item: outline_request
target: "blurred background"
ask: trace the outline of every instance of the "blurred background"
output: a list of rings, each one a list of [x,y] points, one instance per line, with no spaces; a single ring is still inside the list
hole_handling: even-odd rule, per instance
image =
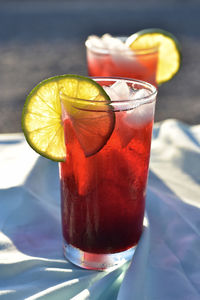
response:
[[[84,43],[88,35],[93,34],[101,35],[105,33],[116,35],[130,35],[142,29],[149,28],[161,28],[174,34],[182,45],[182,66],[178,74],[170,81],[159,87],[159,92],[156,113],[156,121],[161,121],[168,118],[175,118],[190,124],[200,124],[200,64],[199,60],[200,50],[200,0],[102,0],[98,1],[92,0],[14,0],[0,0],[0,133],[21,132],[20,122],[22,109],[26,96],[35,85],[42,80],[49,77],[69,73],[74,74],[87,75],[85,48]]]

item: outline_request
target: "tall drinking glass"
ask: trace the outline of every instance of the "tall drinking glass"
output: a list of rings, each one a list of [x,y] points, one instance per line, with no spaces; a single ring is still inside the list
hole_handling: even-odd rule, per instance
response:
[[[134,50],[119,51],[114,49],[112,50],[105,49],[94,47],[89,39],[85,43],[86,47],[86,54],[87,58],[88,74],[91,76],[117,76],[122,77],[142,80],[150,83],[156,86],[156,75],[158,60],[158,47],[138,50]],[[119,37],[120,39],[124,40],[127,38]]]
[[[125,82],[133,93],[139,90],[135,100],[123,99],[117,101],[113,99],[109,102],[99,104],[92,101],[80,99],[77,107],[74,101],[74,109],[87,110],[83,126],[74,128],[73,119],[69,117],[63,106],[63,121],[67,153],[65,162],[60,162],[61,203],[62,225],[64,254],[69,261],[84,268],[90,269],[103,270],[129,260],[132,256],[143,230],[143,222],[145,206],[145,194],[147,182],[149,164],[152,130],[154,119],[154,113],[157,91],[153,85],[141,81],[115,78],[93,78],[105,88],[110,86],[114,83]],[[92,153],[85,153],[80,139],[79,130],[83,134],[88,135],[87,143],[94,143],[103,137],[98,135],[100,125],[101,131],[105,128],[104,142]],[[92,121],[95,128],[88,128],[87,123]]]

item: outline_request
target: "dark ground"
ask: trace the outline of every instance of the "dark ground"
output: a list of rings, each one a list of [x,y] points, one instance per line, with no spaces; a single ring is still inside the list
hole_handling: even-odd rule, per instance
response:
[[[183,57],[181,70],[174,79],[160,87],[156,113],[156,121],[172,118],[176,118],[190,124],[200,124],[200,64],[199,60],[200,54],[200,0],[167,0],[142,0],[138,1],[130,0],[103,0],[99,1],[91,0],[58,1],[54,0],[32,1],[18,0],[8,1],[0,1],[0,129],[0,133],[17,132],[21,131],[20,121],[22,108],[27,94],[39,81],[51,76],[68,73],[87,75],[84,42],[89,34],[102,34],[108,32],[114,35],[129,35],[141,29],[155,27],[164,29],[176,35],[182,46],[182,53]]]

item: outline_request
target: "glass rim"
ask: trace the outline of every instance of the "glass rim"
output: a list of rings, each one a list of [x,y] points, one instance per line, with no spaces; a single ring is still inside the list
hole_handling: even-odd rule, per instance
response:
[[[158,92],[156,87],[153,85],[147,82],[141,80],[128,78],[120,77],[100,77],[96,76],[98,77],[89,77],[97,82],[104,81],[104,82],[109,81],[113,83],[119,81],[124,81],[127,83],[132,84],[134,91],[134,84],[140,85],[145,89],[151,92],[149,95],[145,96],[139,97],[135,99],[113,100],[111,98],[108,103],[108,100],[102,101],[87,99],[76,98],[71,96],[68,96],[64,93],[61,90],[60,95],[62,98],[61,94],[66,95],[72,102],[73,100],[77,103],[87,103],[92,106],[95,106],[96,104],[109,105],[115,104],[117,105],[122,104],[126,105],[132,103],[140,105],[151,103],[156,101],[156,97]],[[137,89],[135,90],[139,90],[141,89]]]
[[[119,53],[121,55],[124,55],[122,54],[126,53],[130,55],[141,55],[157,53],[159,48],[159,46],[150,47],[145,49],[136,49],[134,50],[130,48],[131,49],[123,50],[122,53],[120,53],[119,52],[119,50],[112,50],[104,48],[101,48],[93,46],[91,42],[88,37],[86,41],[85,40],[85,45],[87,49],[91,50],[93,52],[101,54],[112,54]],[[125,39],[129,37],[123,36],[113,36],[122,40],[127,40]]]

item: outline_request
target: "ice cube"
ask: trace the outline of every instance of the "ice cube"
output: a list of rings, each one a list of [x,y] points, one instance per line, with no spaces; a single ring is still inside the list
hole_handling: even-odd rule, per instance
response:
[[[134,90],[134,86],[132,92],[131,90],[130,99],[133,100],[137,100],[142,99],[149,96],[151,93],[149,90],[145,89]]]
[[[134,107],[133,102],[135,102],[134,100],[130,102],[132,102],[132,107],[134,108],[124,111],[124,115],[122,117],[118,130],[118,135],[120,138],[121,143],[122,147],[126,147],[129,144],[133,137],[133,130],[139,129],[138,130],[150,122],[153,121],[154,116],[154,112],[155,102],[151,103],[141,104],[140,106]]]
[[[92,35],[88,37],[88,40],[91,46],[91,47],[103,49],[105,48],[105,46],[101,38],[95,35]]]
[[[101,39],[102,39],[102,40],[104,44],[106,49],[113,50],[123,51],[129,49],[125,44],[126,43],[124,43],[118,38],[114,37],[109,34],[104,34]]]
[[[114,106],[115,111],[121,111],[130,109],[134,108],[133,107],[133,103],[131,101],[129,105],[130,96],[132,95],[131,88],[122,80],[118,80],[120,81],[117,81],[112,85],[110,87],[106,86],[103,86],[104,89],[109,96],[112,101],[114,101],[112,104],[113,108]],[[124,103],[124,100],[125,101],[127,102]],[[134,105],[138,105],[136,104],[134,104]],[[122,100],[123,102],[121,102]]]
[[[114,101],[120,100],[120,97],[119,96],[114,89],[111,88],[113,87],[103,86],[103,87],[105,91],[113,102]]]
[[[116,81],[111,87],[110,85],[110,89],[112,89],[118,96],[120,101],[121,100],[129,100],[130,96],[130,89],[126,83],[127,82],[125,82],[121,80],[118,81]]]
[[[150,96],[151,92],[146,89],[135,90],[133,85],[132,88],[128,86],[126,82],[119,80],[109,87],[105,86],[103,87],[106,92],[110,97],[113,102],[112,105],[116,111],[124,111],[120,118],[121,118],[120,125],[117,130],[120,138],[121,143],[122,147],[126,147],[131,140],[133,136],[133,129],[135,129],[143,126],[149,122],[153,121],[154,116],[154,112],[155,102],[150,102],[149,98],[146,99],[146,97]],[[119,101],[122,100],[123,102]]]
[[[133,93],[132,91],[132,93],[130,97],[134,102],[134,109],[127,110],[124,120],[129,126],[135,126],[139,127],[144,125],[144,124],[149,122],[153,120],[154,116],[154,114],[155,102],[146,102],[144,97],[148,97],[150,95],[150,91],[149,91],[145,89],[141,89]],[[131,104],[132,100],[130,103]]]
[[[123,121],[131,127],[136,127],[141,126],[150,121],[153,120],[154,114],[154,109],[155,103],[149,101],[146,97],[150,96],[151,92],[147,89],[143,89],[135,90],[129,87],[125,81],[119,80],[109,87],[105,86],[103,87],[106,92],[114,103],[111,104],[115,109],[115,111],[126,111]],[[126,100],[126,102],[120,102]]]
[[[88,37],[88,41],[89,41],[91,46],[97,48],[108,50],[110,52],[116,52],[121,53],[119,52],[124,52],[128,51],[129,53],[133,53],[130,49],[122,40],[107,33],[99,37],[95,35],[92,35]]]
[[[111,56],[113,62],[118,65],[118,67],[124,68],[126,65],[128,66],[133,58],[133,51],[119,38],[114,37],[109,34],[106,34],[102,36],[102,40],[104,43],[105,47]]]

